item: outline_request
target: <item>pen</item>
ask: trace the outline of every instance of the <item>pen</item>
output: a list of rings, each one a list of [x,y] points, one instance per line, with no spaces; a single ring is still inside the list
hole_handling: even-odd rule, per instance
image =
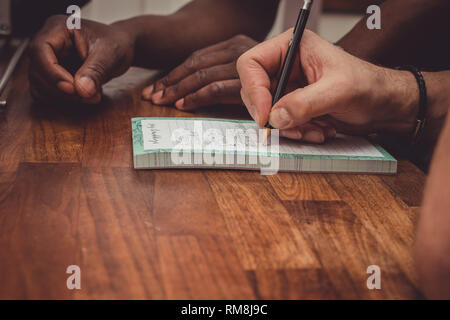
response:
[[[292,38],[289,44],[289,47],[286,54],[279,79],[277,84],[272,103],[272,107],[282,98],[285,93],[286,88],[288,83],[297,54],[302,37],[304,33],[311,9],[314,0],[305,0],[302,8],[300,11],[293,34]],[[275,129],[268,122],[265,126],[264,136],[263,141],[265,145],[272,129]]]

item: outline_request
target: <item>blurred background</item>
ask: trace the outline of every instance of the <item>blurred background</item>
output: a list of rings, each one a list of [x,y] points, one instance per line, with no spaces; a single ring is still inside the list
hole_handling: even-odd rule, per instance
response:
[[[143,14],[154,14],[165,15],[170,14],[187,4],[190,0],[68,0],[46,0],[46,2],[33,0],[0,0],[0,50],[0,54],[10,59],[6,71],[0,74],[0,97],[9,79],[27,44],[27,40],[15,43],[13,38],[24,39],[33,35],[42,25],[49,15],[65,13],[68,6],[74,4],[83,7],[81,17],[101,22],[109,23]],[[372,4],[378,4],[384,0],[316,0],[309,22],[308,28],[316,32],[325,39],[334,43],[347,33],[366,13],[367,7]],[[303,0],[280,0],[280,5],[276,21],[271,32],[268,37],[272,37],[295,25],[296,19],[300,8],[303,4]]]
[[[311,18],[309,28],[315,31],[328,41],[335,42],[348,32],[365,13],[368,6],[382,2],[381,0],[315,0],[314,11]],[[172,13],[191,0],[92,0],[83,10],[83,18],[86,18],[108,23],[127,18],[141,14],[168,14]],[[300,0],[281,0],[281,5],[278,13],[278,17],[273,29],[269,37],[278,34],[294,25],[299,9],[303,2]]]

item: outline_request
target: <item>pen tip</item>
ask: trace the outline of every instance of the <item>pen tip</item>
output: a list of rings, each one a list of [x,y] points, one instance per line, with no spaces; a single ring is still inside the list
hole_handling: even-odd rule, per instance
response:
[[[271,130],[269,128],[265,128],[263,138],[263,145],[267,145],[268,143],[268,138],[270,134]]]

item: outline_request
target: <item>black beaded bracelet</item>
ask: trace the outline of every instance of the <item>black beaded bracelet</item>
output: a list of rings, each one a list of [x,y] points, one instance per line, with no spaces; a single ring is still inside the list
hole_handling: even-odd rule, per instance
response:
[[[415,77],[417,81],[419,88],[419,109],[415,126],[412,134],[412,138],[411,143],[415,144],[422,133],[424,129],[426,122],[427,108],[428,104],[427,91],[425,80],[422,73],[416,66],[406,66],[395,68],[398,70],[410,71]]]

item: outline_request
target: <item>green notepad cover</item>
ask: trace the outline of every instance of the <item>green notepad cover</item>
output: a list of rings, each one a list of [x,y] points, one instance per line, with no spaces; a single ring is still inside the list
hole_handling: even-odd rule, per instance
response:
[[[135,157],[141,155],[156,153],[163,153],[172,152],[172,149],[166,149],[144,150],[144,146],[141,120],[176,120],[203,121],[235,122],[236,123],[254,123],[254,121],[237,120],[206,118],[190,118],[158,117],[147,118],[143,117],[139,118],[133,118],[132,123],[133,153]],[[374,147],[383,155],[383,157],[363,156],[351,156],[329,155],[312,155],[304,154],[300,155],[296,154],[291,154],[279,153],[279,157],[286,158],[316,159],[350,160],[372,160],[396,162],[395,158],[387,152],[384,148],[377,144],[371,142]],[[247,155],[256,155],[258,154],[246,151],[241,153]],[[235,154],[239,152],[231,152]]]

